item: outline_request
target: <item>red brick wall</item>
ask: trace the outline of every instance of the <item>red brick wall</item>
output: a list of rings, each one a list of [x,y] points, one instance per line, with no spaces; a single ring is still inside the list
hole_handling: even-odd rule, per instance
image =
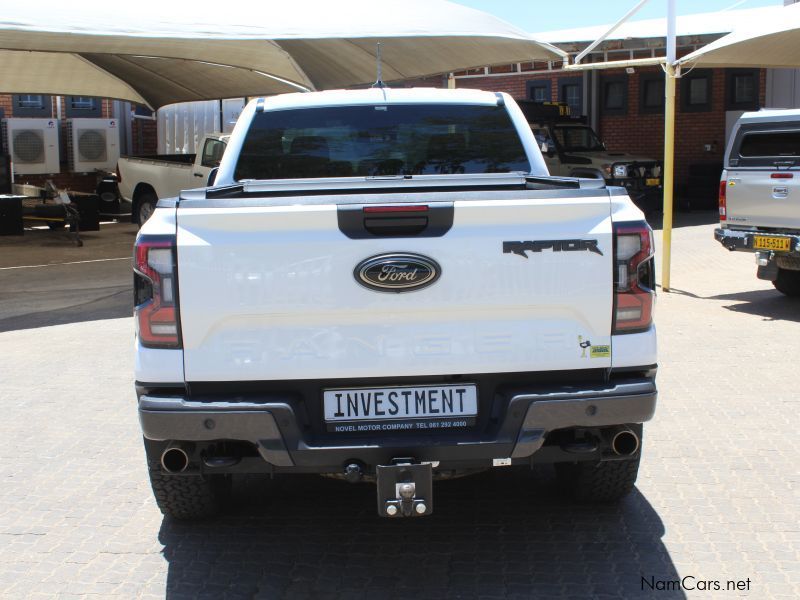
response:
[[[681,110],[681,80],[676,83],[675,160],[675,176],[677,184],[685,184],[688,180],[690,164],[699,163],[721,163],[725,152],[726,72],[722,69],[713,69],[711,73],[711,110],[703,112],[685,112]],[[664,130],[664,113],[650,114],[642,113],[640,109],[640,76],[644,73],[660,73],[660,68],[639,69],[629,77],[628,114],[624,116],[600,116],[598,132],[611,151],[626,152],[644,155],[663,160]],[[760,105],[765,105],[766,71],[760,70]],[[703,148],[707,144],[711,145],[710,153]],[[610,70],[608,74],[616,74]]]
[[[146,155],[157,154],[157,122],[154,120],[136,118],[132,122],[132,155]]]
[[[681,111],[681,85],[679,80],[676,86],[676,161],[675,165],[676,183],[685,185],[688,179],[690,165],[696,163],[722,163],[725,147],[725,69],[714,69],[712,73],[712,106],[710,111],[693,113]],[[647,114],[640,111],[639,82],[642,74],[661,73],[660,67],[637,68],[635,73],[628,76],[628,110],[626,116],[615,116],[599,115],[598,133],[611,151],[631,153],[663,160],[664,126],[664,113]],[[456,87],[506,92],[519,99],[527,98],[527,82],[534,80],[550,80],[552,100],[558,101],[558,80],[562,77],[576,77],[575,73],[539,74],[527,74],[523,72],[517,75],[477,77],[457,79]],[[760,105],[765,105],[766,71],[761,69],[760,82]],[[602,72],[610,75],[625,72],[621,70],[609,70]],[[704,144],[711,144],[711,152],[705,152]]]

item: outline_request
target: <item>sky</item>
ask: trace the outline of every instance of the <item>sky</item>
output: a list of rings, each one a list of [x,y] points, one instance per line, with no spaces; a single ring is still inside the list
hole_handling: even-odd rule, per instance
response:
[[[614,23],[636,4],[639,0],[546,0],[453,0],[457,3],[493,14],[528,32],[539,32],[584,27]],[[676,0],[676,10],[678,15],[702,13],[728,9],[742,9],[785,4],[782,0]],[[666,17],[667,0],[651,0],[632,18],[636,20]]]

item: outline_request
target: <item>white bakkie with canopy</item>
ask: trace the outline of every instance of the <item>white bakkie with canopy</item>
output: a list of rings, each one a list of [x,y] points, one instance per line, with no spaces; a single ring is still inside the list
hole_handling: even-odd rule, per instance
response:
[[[314,472],[377,483],[377,513],[390,517],[427,515],[433,511],[433,480],[501,465],[552,462],[577,497],[613,500],[632,490],[641,453],[642,424],[654,413],[656,362],[652,231],[624,191],[597,181],[549,177],[527,121],[510,96],[480,91],[376,88],[365,90],[294,94],[251,101],[238,122],[211,188],[183,192],[179,198],[162,202],[140,232],[136,246],[137,392],[152,485],[161,510],[182,519],[214,514],[234,474]]]
[[[792,297],[800,295],[800,109],[786,110],[764,110],[743,114],[734,126],[726,151],[724,169],[721,176],[719,195],[720,227],[715,230],[715,238],[729,250],[755,253],[758,278],[770,281],[779,292]]]

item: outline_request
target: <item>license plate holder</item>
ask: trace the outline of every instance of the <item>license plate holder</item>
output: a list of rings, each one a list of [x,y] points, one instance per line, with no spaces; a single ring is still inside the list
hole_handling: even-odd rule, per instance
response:
[[[392,465],[380,465],[376,466],[377,508],[379,516],[395,518],[427,516],[433,512],[433,501],[432,466],[429,462],[425,464],[413,464],[409,462],[402,462]]]
[[[324,389],[322,395],[325,426],[329,432],[348,433],[386,433],[471,427],[476,423],[479,401],[477,385],[473,383],[453,384],[437,385],[391,386],[367,388],[348,388]]]
[[[791,251],[791,238],[786,237],[755,235],[752,248],[762,250],[785,251]]]

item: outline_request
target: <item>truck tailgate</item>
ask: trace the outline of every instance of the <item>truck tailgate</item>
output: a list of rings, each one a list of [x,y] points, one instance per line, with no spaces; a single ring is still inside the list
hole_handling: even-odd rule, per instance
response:
[[[436,237],[372,237],[351,240],[339,228],[336,205],[346,201],[353,210],[353,197],[329,196],[310,204],[277,205],[252,199],[211,206],[203,202],[180,202],[177,213],[178,270],[186,381],[239,381],[429,375],[578,369],[610,367],[612,299],[612,233],[609,198],[605,191],[571,190],[575,192],[532,191],[437,193],[435,201],[453,205],[453,227]],[[354,268],[370,256],[397,252],[418,254],[438,262],[441,275],[431,286],[404,293],[386,293],[366,288],[355,279]],[[362,196],[364,203],[402,202],[429,205],[431,195],[408,193]],[[559,240],[586,241],[563,245],[545,243]],[[546,242],[535,246],[504,242]]]
[[[727,210],[727,219],[731,224],[784,229],[800,229],[800,172],[787,170],[779,171],[775,169],[755,170],[734,170],[728,170],[726,198]]]

